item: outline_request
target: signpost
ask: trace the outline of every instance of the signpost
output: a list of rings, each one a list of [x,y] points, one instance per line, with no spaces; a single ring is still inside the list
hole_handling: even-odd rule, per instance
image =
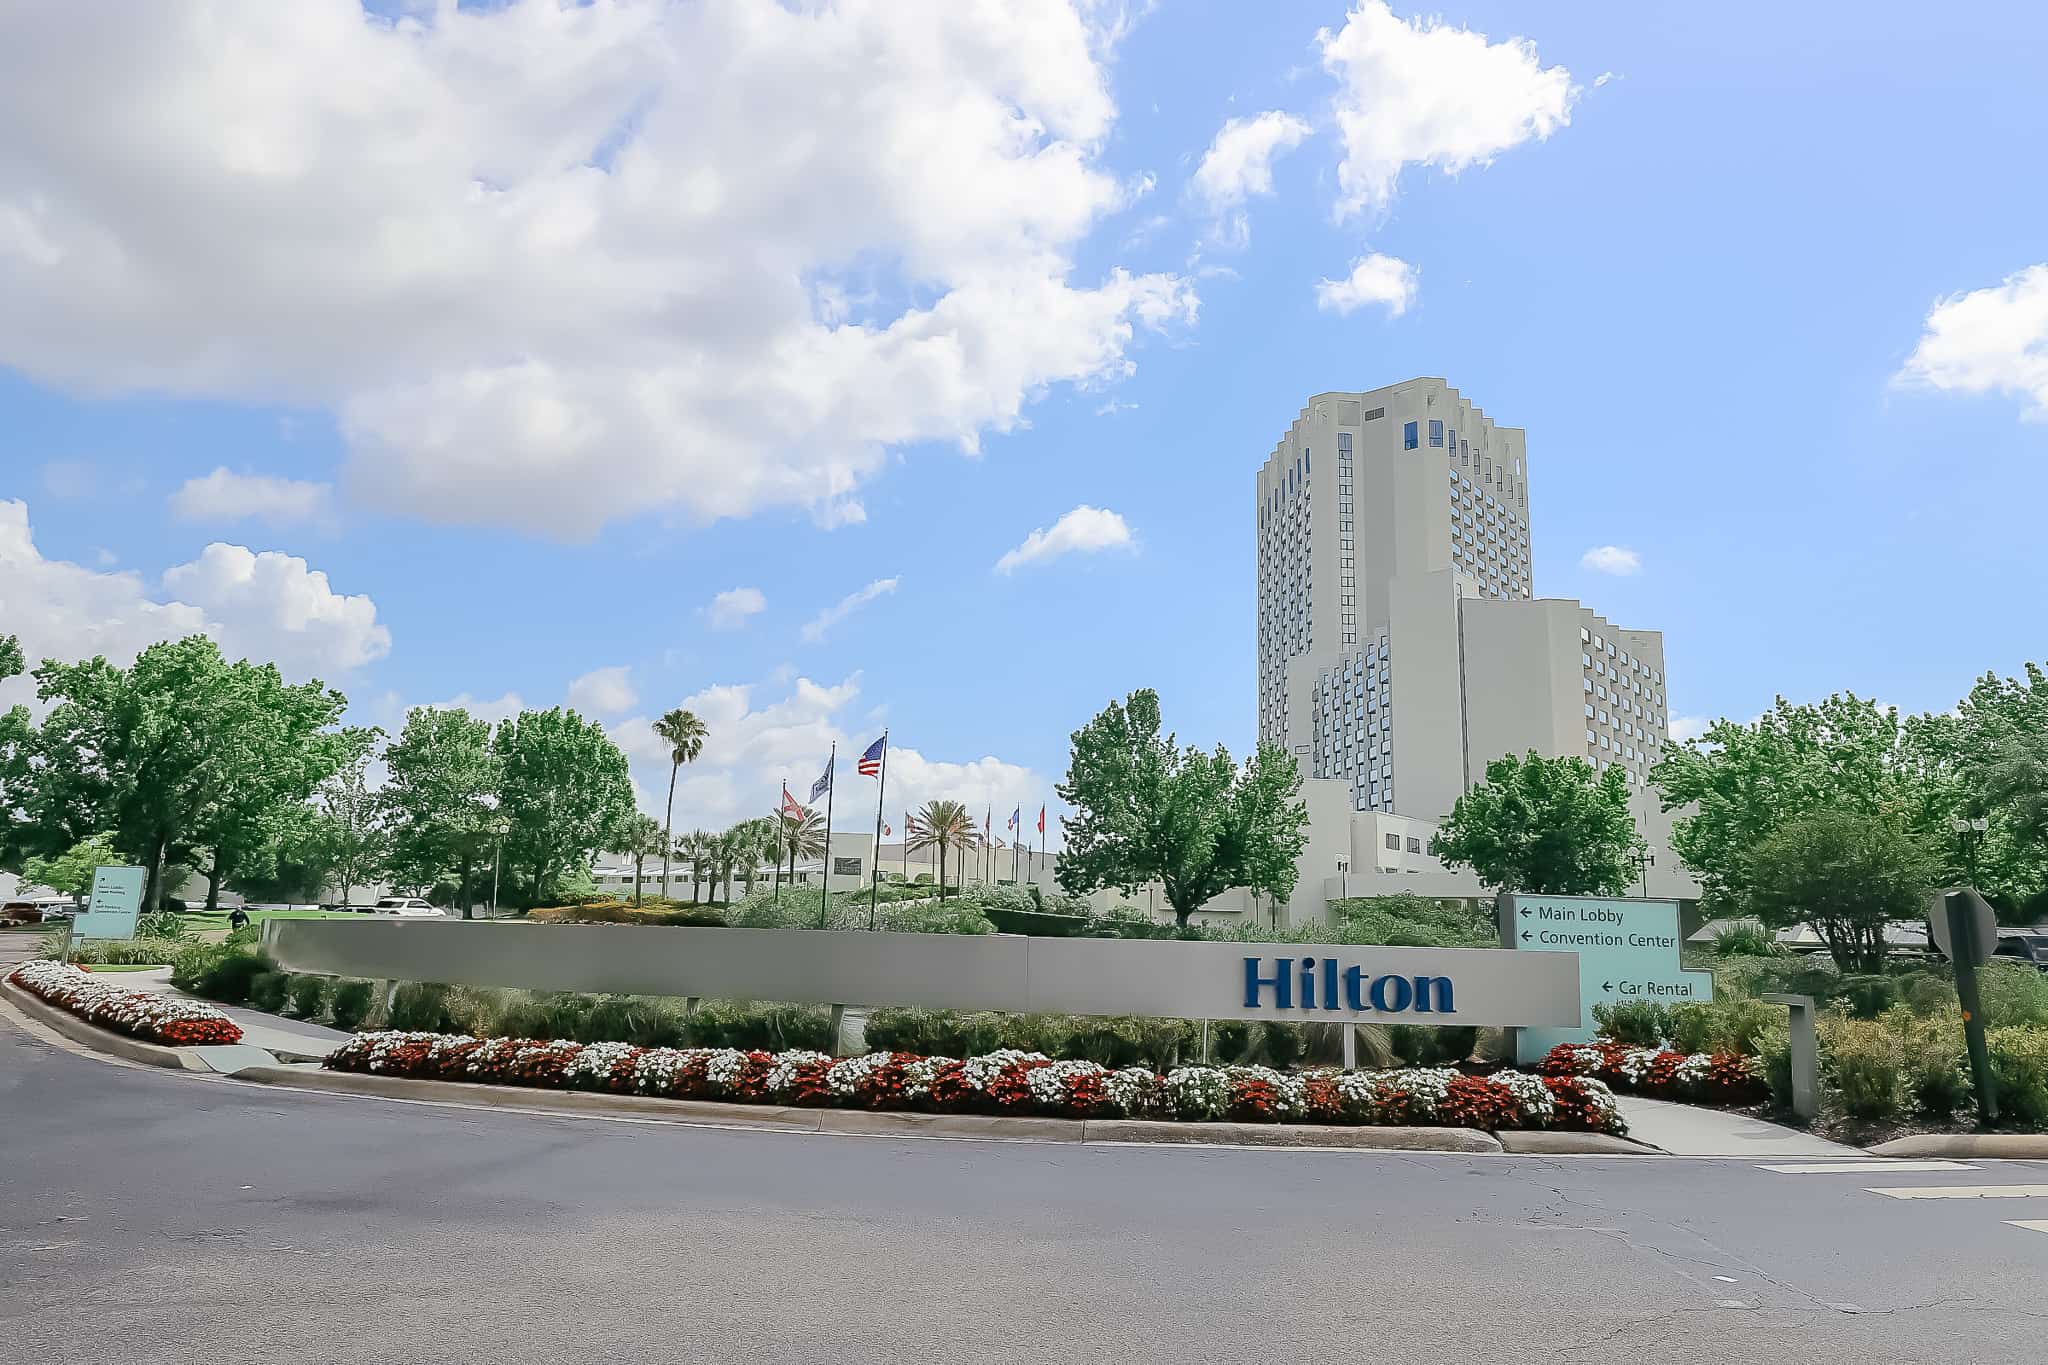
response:
[[[1498,900],[1503,945],[1518,951],[1570,951],[1578,954],[1580,1018],[1577,1028],[1521,1028],[1516,1033],[1517,1062],[1531,1065],[1560,1043],[1591,1041],[1597,1034],[1593,1006],[1641,1000],[1676,1003],[1712,1000],[1711,973],[1683,970],[1680,961],[1681,936],[1677,901],[1504,893]]]
[[[1930,915],[1930,932],[1936,944],[1953,964],[1969,1055],[1982,1124],[1988,1126],[1998,1119],[1995,1086],[1989,1062],[1976,969],[1991,958],[1996,946],[1996,918],[1991,906],[1972,888],[1945,890]]]
[[[75,916],[72,925],[72,941],[91,939],[126,939],[134,936],[140,910],[146,872],[144,868],[129,866],[104,866],[96,869],[87,910]]]

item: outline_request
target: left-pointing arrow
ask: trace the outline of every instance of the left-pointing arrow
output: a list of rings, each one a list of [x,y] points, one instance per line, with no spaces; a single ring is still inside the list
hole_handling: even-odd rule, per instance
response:
[[[1520,936],[1523,941],[1529,941],[1531,938],[1531,934],[1525,929]]]

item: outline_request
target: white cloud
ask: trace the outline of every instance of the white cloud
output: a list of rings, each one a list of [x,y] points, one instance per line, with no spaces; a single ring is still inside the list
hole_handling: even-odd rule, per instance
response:
[[[766,609],[765,595],[755,587],[737,587],[717,594],[705,610],[711,627],[715,629],[735,629],[745,625],[750,618]]]
[[[858,673],[833,686],[798,676],[785,696],[763,703],[756,697],[761,688],[747,685],[710,686],[679,703],[704,721],[708,732],[701,757],[681,769],[676,788],[675,824],[678,829],[719,828],[778,808],[782,783],[802,802],[836,741],[839,753],[835,828],[873,833],[876,781],[856,775],[856,758],[879,732],[852,721],[861,692]],[[903,813],[938,797],[965,801],[978,827],[984,810],[992,809],[998,834],[1010,809],[1022,803],[1033,823],[1037,804],[1050,798],[1050,780],[1028,767],[988,756],[965,761],[935,760],[900,742],[892,738],[885,817],[900,838]],[[659,819],[667,790],[669,763],[666,747],[651,733],[652,716],[634,716],[609,728],[613,738],[626,753],[645,809]],[[1057,826],[1048,818],[1057,847]]]
[[[1672,742],[1680,742],[1700,738],[1712,723],[1711,718],[1702,716],[1676,716],[1668,718],[1668,736]]]
[[[1977,394],[1995,392],[2017,396],[2026,403],[2025,415],[2032,420],[2048,420],[2048,262],[2017,271],[1999,285],[1938,299],[1927,316],[1924,334],[1898,376],[1898,381],[1947,391]]]
[[[1315,287],[1318,309],[1346,315],[1365,305],[1384,306],[1391,318],[1401,316],[1412,304],[1419,289],[1419,270],[1409,262],[1383,254],[1373,253],[1355,260],[1350,275],[1340,280],[1321,279]]]
[[[1432,166],[1454,175],[1528,141],[1544,139],[1567,123],[1578,92],[1564,66],[1541,67],[1533,41],[1517,38],[1489,44],[1485,35],[1428,18],[1401,19],[1381,0],[1365,0],[1352,11],[1341,29],[1317,34],[1324,67],[1339,83],[1334,109],[1345,152],[1339,167],[1338,218],[1383,213],[1391,204],[1404,165]]]
[[[568,705],[588,715],[610,715],[626,711],[638,702],[639,697],[630,680],[628,667],[623,665],[598,668],[578,676],[569,685],[566,696]]]
[[[821,611],[802,626],[801,635],[806,642],[818,642],[832,628],[865,605],[882,596],[895,593],[900,581],[899,576],[874,581],[841,599],[838,603]]]
[[[293,525],[327,520],[331,514],[331,484],[263,475],[238,474],[219,466],[207,475],[187,480],[171,497],[172,511],[182,520],[202,522],[258,521],[271,526]]]
[[[1617,576],[1627,576],[1636,573],[1641,567],[1640,555],[1631,549],[1612,545],[1590,548],[1581,556],[1581,568]]]
[[[983,432],[1012,430],[1048,385],[1113,383],[1128,373],[1137,332],[1192,323],[1197,299],[1184,277],[1074,267],[1093,230],[1145,187],[1120,181],[1101,161],[1116,118],[1107,68],[1132,8],[1082,0],[1009,5],[907,0],[824,3],[407,5],[398,21],[367,14],[357,0],[222,0],[209,6],[150,5],[112,26],[78,6],[45,6],[11,26],[1,55],[0,262],[0,364],[64,386],[296,403],[333,412],[350,451],[346,478],[363,498],[433,520],[509,524],[572,538],[656,506],[707,519],[792,504],[844,522],[889,448],[929,440],[975,450]]]
[[[390,647],[389,631],[378,622],[371,598],[333,594],[325,574],[310,570],[303,559],[218,543],[207,547],[199,559],[171,570],[163,577],[168,596],[159,599],[134,572],[103,572],[43,556],[35,544],[26,503],[0,500],[0,628],[18,636],[31,666],[47,657],[69,662],[101,655],[124,666],[149,644],[202,632],[215,637],[229,656],[276,662],[290,678],[327,677],[382,656]],[[33,697],[33,682],[19,678],[0,684],[0,707]]]
[[[1220,222],[1218,237],[1239,246],[1248,240],[1249,229],[1241,209],[1247,198],[1272,194],[1272,163],[1278,156],[1300,144],[1313,130],[1307,122],[1283,111],[1269,110],[1249,118],[1231,118],[1217,133],[1191,180],[1191,191]]]
[[[246,547],[216,542],[207,546],[197,560],[166,570],[163,579],[165,589],[194,604],[220,625],[216,633],[226,652],[277,663],[288,676],[314,675],[351,669],[373,661],[389,653],[391,633],[377,621],[375,604],[368,596],[335,594],[324,571],[312,570],[304,559],[278,552],[253,552]]]
[[[1060,516],[1051,527],[1034,529],[1020,545],[1005,553],[995,566],[997,572],[1009,574],[1022,565],[1055,558],[1071,553],[1091,553],[1111,548],[1128,547],[1133,543],[1132,533],[1123,518],[1116,512],[1083,504]]]

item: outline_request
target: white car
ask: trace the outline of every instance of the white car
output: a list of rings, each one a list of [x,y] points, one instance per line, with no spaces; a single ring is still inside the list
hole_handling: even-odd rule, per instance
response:
[[[447,910],[435,907],[427,900],[414,897],[387,897],[378,900],[371,910],[373,914],[407,917],[429,917],[448,918]]]

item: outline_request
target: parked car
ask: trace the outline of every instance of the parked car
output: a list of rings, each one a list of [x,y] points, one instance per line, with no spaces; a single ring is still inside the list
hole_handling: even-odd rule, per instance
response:
[[[428,900],[415,897],[386,897],[378,900],[370,913],[403,917],[448,917],[448,912],[444,909],[433,906]]]
[[[2001,932],[1993,956],[1999,958],[2015,959],[2048,970],[2048,932],[2029,932]]]

